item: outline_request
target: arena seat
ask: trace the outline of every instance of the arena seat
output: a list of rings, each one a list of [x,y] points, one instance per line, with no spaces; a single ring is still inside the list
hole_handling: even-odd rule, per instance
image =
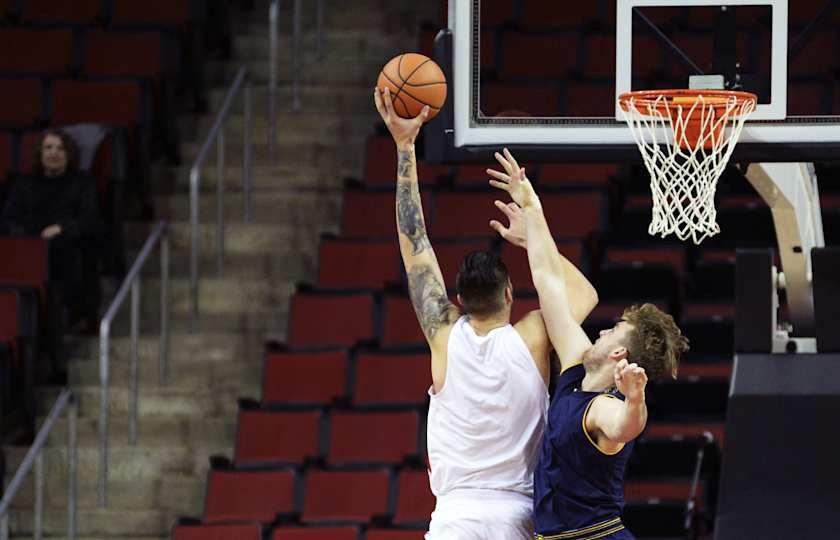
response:
[[[615,59],[616,41],[614,33],[589,33],[585,39],[585,59],[583,75],[588,78],[614,78],[616,73],[615,66]]]
[[[612,83],[608,84],[596,82],[580,81],[570,81],[565,85],[566,99],[562,110],[564,116],[603,116],[608,117],[615,115],[615,89]]]
[[[648,383],[646,394],[650,419],[656,421],[723,421],[725,417],[729,386],[729,381],[725,379],[688,379],[666,380],[662,379]]]
[[[82,25],[91,24],[102,18],[102,0],[74,0],[70,2],[57,2],[53,0],[22,0],[22,9],[21,20],[27,23],[54,24],[75,24]]]
[[[111,18],[112,24],[122,26],[146,25],[165,26],[181,26],[201,18],[204,14],[205,3],[192,0],[147,0],[143,2],[135,2],[117,1],[113,3]]]
[[[428,472],[424,470],[417,471],[413,470],[402,470],[397,477],[397,495],[396,508],[393,522],[398,525],[405,525],[412,524],[417,525],[427,523],[435,507],[435,498],[431,491]]]
[[[396,198],[395,191],[370,192],[355,190],[345,190],[343,201],[342,236],[375,237],[384,237],[393,238],[396,242],[397,230],[395,214]],[[426,191],[421,190],[421,199],[427,226],[429,225],[430,205],[431,198]]]
[[[636,500],[643,501],[653,499],[677,501],[686,501],[691,498],[692,482],[688,479],[652,479],[638,480],[629,478],[625,481],[624,492],[625,500],[630,501]],[[704,484],[698,484],[695,494],[698,499],[702,499],[705,495]]]
[[[489,168],[500,170],[501,168],[499,164],[495,162],[480,164],[464,164],[457,166],[454,176],[453,183],[454,187],[487,187],[490,177],[486,171]]]
[[[5,184],[8,178],[9,173],[12,171],[14,158],[13,155],[13,142],[12,135],[8,133],[4,133],[0,132],[0,184]]]
[[[383,516],[387,514],[391,478],[388,469],[381,469],[361,471],[357,470],[314,470],[310,469],[306,476],[303,508],[301,519],[304,523],[335,522],[367,523],[376,516]]]
[[[286,514],[294,511],[295,473],[289,470],[255,471],[221,470],[210,470],[208,474],[208,483],[205,507],[204,521],[208,523],[218,523],[240,521],[256,521],[262,523],[268,523],[274,521],[278,514]]]
[[[529,34],[516,31],[504,31],[501,36],[501,51],[500,65],[498,75],[500,80],[507,81],[515,81],[564,78],[578,68],[579,36],[577,32],[542,34]],[[550,51],[548,50],[565,51],[563,55],[553,55],[550,62],[545,61],[542,55],[534,54],[534,51]]]
[[[234,464],[238,467],[249,467],[282,464],[301,464],[306,459],[320,455],[319,447],[321,412],[317,411],[279,411],[257,410],[239,410],[238,418]]]
[[[343,527],[278,527],[272,530],[271,540],[322,540],[326,539],[333,540],[359,540],[360,534],[358,527],[347,526]]]
[[[0,252],[4,259],[4,264],[0,265],[0,284],[28,286],[40,289],[45,286],[49,279],[48,242],[40,238],[6,237],[0,237]]]
[[[0,50],[5,51],[0,57],[0,72],[11,74],[31,74],[60,76],[70,74],[75,67],[74,62],[74,36],[72,30],[66,29],[40,29],[16,27],[0,28]]]
[[[334,288],[362,288],[380,289],[390,284],[399,283],[401,278],[401,267],[398,243],[393,240],[356,240],[337,238],[321,238],[320,247],[318,286]]]
[[[811,34],[803,49],[789,61],[789,77],[794,78],[802,76],[818,76],[828,72],[832,72],[840,66],[836,54],[826,54],[827,51],[838,51],[838,40],[835,28],[826,28],[815,31]]]
[[[313,352],[282,352],[269,354],[265,360],[262,385],[262,403],[267,406],[289,404],[301,404],[326,405],[340,398],[347,396],[347,353],[344,349]]]
[[[501,245],[500,255],[508,270],[513,287],[515,292],[531,292],[535,291],[532,279],[526,250],[506,242]],[[577,239],[558,239],[557,244],[558,251],[581,271],[587,274],[588,266],[583,254],[583,247],[581,241]],[[504,220],[499,220],[504,223]]]
[[[715,311],[710,311],[704,307],[695,311],[694,305],[690,304],[686,307],[680,326],[684,334],[689,337],[691,349],[685,353],[684,358],[688,361],[720,361],[731,362],[734,354],[734,319],[732,315],[734,308],[731,304],[726,307],[715,305]],[[727,308],[728,312],[722,310]]]
[[[787,103],[787,114],[792,116],[797,115],[808,115],[813,114],[814,110],[824,110],[831,105],[830,100],[832,92],[832,86],[821,81],[803,80],[791,79],[788,85]]]
[[[171,535],[171,540],[262,540],[262,527],[258,524],[243,524],[212,525],[205,524],[187,525],[176,525],[172,528]]]
[[[480,108],[485,116],[523,116],[543,117],[558,116],[560,94],[556,84],[550,81],[534,83],[518,83],[487,81],[483,81],[480,96]],[[487,177],[485,173],[484,178],[486,184]]]
[[[372,136],[367,141],[365,151],[365,170],[363,180],[364,185],[368,187],[384,187],[393,188],[396,184],[396,175],[397,169],[396,152],[393,140],[390,136]],[[428,164],[418,160],[417,167],[418,180],[421,186],[435,186],[440,179],[446,177],[450,172],[451,167],[447,165],[436,165]]]
[[[482,26],[498,26],[513,22],[516,9],[516,3],[509,0],[483,0],[481,4],[481,20],[480,22]]]
[[[92,29],[84,33],[84,54],[82,68],[84,74],[91,76],[118,76],[145,77],[158,82],[163,72],[163,44],[160,32],[148,31],[133,32]]]
[[[390,353],[375,351],[359,352],[355,361],[353,392],[353,403],[358,406],[387,405],[422,405],[426,402],[428,390],[431,384],[430,359],[428,353]]]
[[[148,125],[143,86],[138,82],[92,81],[70,80],[59,80],[54,82],[52,93],[51,112],[51,122],[55,125],[82,123],[100,123],[113,126],[132,127],[139,125]]]
[[[690,478],[694,475],[697,464],[699,450],[709,443],[704,437],[685,438],[681,437],[662,438],[643,435],[637,440],[627,465],[626,478],[631,479],[670,478]]]
[[[374,336],[374,299],[371,294],[361,293],[297,293],[292,297],[289,315],[288,344],[293,347],[312,346],[352,346],[360,342],[372,340]]]
[[[418,440],[420,421],[416,411],[396,412],[361,411],[357,412],[345,411],[333,411],[330,417],[330,443],[327,458],[328,464],[335,465],[368,464],[399,464],[409,457],[419,456]]]
[[[515,294],[515,296],[511,312],[511,316],[510,320],[514,324],[529,312],[540,309],[538,297],[536,295],[524,296],[519,296]]]
[[[701,303],[715,302],[720,303],[733,303],[735,296],[735,268],[734,261],[714,260],[705,260],[701,258],[697,263],[691,275],[692,286],[690,290],[691,297],[694,302]]]
[[[522,12],[521,23],[524,28],[563,28],[578,29],[590,23],[597,22],[600,16],[599,4],[596,2],[576,4],[572,10],[566,4],[547,2],[535,2],[523,1],[522,6]]]
[[[668,246],[659,245],[646,247],[639,245],[633,247],[623,246],[607,247],[604,252],[603,261],[608,264],[621,264],[635,266],[650,264],[663,265],[669,267],[678,275],[684,274],[686,270],[686,256],[685,247],[679,243]]]
[[[425,529],[375,529],[371,528],[366,531],[365,540],[424,540],[425,536]]]
[[[546,163],[539,165],[536,177],[536,184],[541,187],[606,187],[612,178],[616,177],[619,173],[618,166],[613,164],[580,164]]]
[[[666,311],[671,312],[675,310],[680,300],[680,277],[671,265],[655,262],[650,263],[636,261],[631,263],[611,262],[606,262],[602,264],[596,286],[600,298],[609,303],[622,303],[626,304],[648,302],[665,305]]]
[[[387,295],[383,297],[380,338],[380,346],[385,347],[391,347],[422,346],[426,344],[426,340],[418,321],[407,293],[398,295]]]
[[[648,538],[685,538],[688,532],[685,528],[685,520],[687,511],[686,502],[678,502],[651,500],[653,501],[628,501],[623,512],[622,519],[628,529],[637,537]]]
[[[0,290],[0,341],[8,343],[12,343],[22,335],[21,326],[21,316],[20,311],[21,307],[18,292],[14,290]]]
[[[461,240],[452,238],[447,240],[436,241],[433,236],[432,243],[443,277],[444,283],[447,289],[453,290],[456,288],[457,276],[462,263],[468,254],[475,251],[485,251],[489,249],[490,243],[489,239]],[[489,220],[484,222],[486,229],[484,236],[488,236],[495,233],[489,228]]]
[[[44,95],[41,79],[29,78],[27,79],[3,79],[0,83],[0,126],[14,128],[25,127],[41,123],[45,118],[43,109]]]

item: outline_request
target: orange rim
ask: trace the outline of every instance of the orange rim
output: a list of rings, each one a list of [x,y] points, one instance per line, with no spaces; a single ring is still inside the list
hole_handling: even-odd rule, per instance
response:
[[[742,105],[750,102],[757,103],[757,97],[754,93],[737,91],[696,89],[668,89],[664,90],[645,90],[622,93],[619,97],[619,104],[626,113],[630,111],[629,103],[632,99],[637,109],[654,109],[661,113],[666,114],[672,109],[671,104],[685,106],[690,106],[700,98],[704,98],[703,107],[716,109],[716,111],[725,111],[731,108],[729,115],[737,117]],[[737,106],[732,108],[729,101],[735,97]]]

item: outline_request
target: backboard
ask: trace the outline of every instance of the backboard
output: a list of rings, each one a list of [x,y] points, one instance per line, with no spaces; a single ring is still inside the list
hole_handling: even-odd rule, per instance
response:
[[[759,95],[758,108],[746,124],[732,159],[751,161],[804,161],[840,159],[840,2],[829,0],[594,0],[587,2],[546,2],[534,0],[449,0],[448,31],[438,36],[435,55],[450,76],[450,110],[431,126],[443,140],[442,151],[452,160],[486,159],[487,151],[504,145],[518,148],[524,155],[545,153],[556,159],[579,161],[616,161],[640,159],[631,132],[617,114],[616,96],[630,90],[700,87],[745,90]]]

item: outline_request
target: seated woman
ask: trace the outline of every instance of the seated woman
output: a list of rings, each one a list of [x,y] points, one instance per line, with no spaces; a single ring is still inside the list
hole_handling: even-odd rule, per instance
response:
[[[74,140],[60,130],[48,129],[41,136],[35,146],[31,175],[19,179],[12,185],[0,217],[0,234],[19,236],[39,236],[50,241],[50,275],[68,311],[69,325],[84,321],[88,330],[95,328],[97,323],[98,291],[96,268],[97,255],[103,243],[104,229],[101,219],[95,183],[92,177],[79,170],[79,150]]]

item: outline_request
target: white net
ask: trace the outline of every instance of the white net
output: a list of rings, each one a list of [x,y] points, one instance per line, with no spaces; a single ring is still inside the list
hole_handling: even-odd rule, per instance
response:
[[[696,245],[721,231],[716,220],[714,199],[717,183],[726,166],[738,140],[746,118],[755,108],[756,99],[745,99],[736,95],[695,96],[679,99],[669,95],[655,94],[639,98],[629,95],[622,96],[620,107],[638,145],[650,177],[653,205],[649,234],[664,237],[673,233],[681,240],[691,239]]]

